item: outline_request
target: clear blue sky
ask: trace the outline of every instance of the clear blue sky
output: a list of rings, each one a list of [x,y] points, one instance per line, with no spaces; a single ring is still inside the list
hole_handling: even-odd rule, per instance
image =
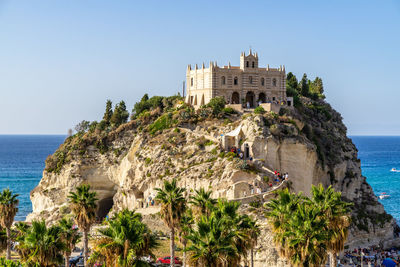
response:
[[[0,0],[0,134],[64,134],[82,119],[97,120],[102,117],[106,99],[111,99],[114,103],[124,98],[129,109],[147,92],[151,95],[171,95],[180,90],[187,65],[215,60],[221,65],[231,63],[238,66],[240,52],[251,47],[259,53],[261,66],[268,64],[273,67],[283,64],[299,77],[305,72],[312,78],[319,76],[323,79],[328,102],[342,114],[350,134],[400,135],[400,1],[204,1],[123,1],[75,0],[53,1],[28,0],[8,1]]]

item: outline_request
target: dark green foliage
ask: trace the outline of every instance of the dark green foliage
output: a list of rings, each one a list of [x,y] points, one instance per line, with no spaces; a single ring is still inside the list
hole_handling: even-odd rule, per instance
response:
[[[298,83],[296,76],[291,72],[290,71],[287,75],[286,84],[286,93],[288,97],[293,97],[294,106],[297,107],[301,106],[301,102],[299,98],[299,94]]]
[[[287,75],[286,83],[287,89],[288,91],[290,88],[291,92],[292,90],[297,91],[298,87],[298,81],[295,75],[291,72],[290,71]],[[288,96],[292,96],[294,95],[290,95],[287,93]]]
[[[315,100],[321,99],[325,99],[322,79],[320,77],[316,77],[314,81],[312,81],[307,78],[307,74],[304,73],[302,79],[298,83],[296,77],[293,73],[289,72],[287,75],[286,83],[287,97],[294,97],[294,104],[297,108],[301,103],[299,98],[300,94],[302,96],[309,97]]]
[[[105,112],[103,116],[103,121],[108,124],[110,123],[111,118],[113,114],[112,108],[112,104],[111,100],[107,100],[106,104],[106,108]]]
[[[261,206],[261,202],[256,200],[255,200],[251,202],[250,201],[249,206],[256,208],[260,208]]]
[[[309,81],[307,77],[307,74],[304,73],[302,78],[300,82],[299,83],[298,89],[302,95],[306,97],[310,96],[309,83]]]
[[[316,77],[314,81],[310,81],[310,92],[312,96],[313,99],[323,99],[325,98],[323,84],[322,80],[320,77]]]
[[[227,115],[238,113],[232,108],[230,107],[226,107],[224,108],[223,108],[222,112]]]
[[[214,116],[218,116],[224,108],[225,106],[225,99],[222,97],[214,97],[216,98],[212,98],[210,101],[206,106],[212,109],[212,112]]]
[[[127,121],[129,117],[129,113],[126,108],[125,102],[123,101],[122,101],[118,104],[117,104],[112,115],[110,120],[111,124],[115,127],[117,127],[122,124],[127,122]]]
[[[97,128],[99,123],[96,121],[92,121],[94,122],[91,122],[88,128],[89,132],[93,133]]]
[[[106,121],[102,120],[101,122],[97,124],[97,129],[101,131],[103,131],[107,129],[108,125],[108,123]]]
[[[167,109],[172,108],[177,101],[180,101],[184,99],[181,96],[177,95],[172,96],[168,97],[156,96],[149,98],[147,94],[145,94],[140,101],[135,104],[133,109],[132,112],[132,119],[136,119],[142,113],[146,111],[150,111],[159,108],[161,113],[162,112]]]

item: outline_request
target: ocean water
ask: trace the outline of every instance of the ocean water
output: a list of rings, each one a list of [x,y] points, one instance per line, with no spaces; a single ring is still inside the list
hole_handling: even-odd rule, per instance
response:
[[[26,215],[32,211],[32,207],[29,196],[31,191],[40,181],[45,164],[44,163],[48,155],[53,154],[60,144],[65,140],[66,136],[52,135],[0,135],[0,190],[8,187],[14,192],[20,194],[19,198],[19,210],[16,216],[15,220],[25,220]]]
[[[400,171],[400,136],[387,136],[383,137],[375,136],[352,136],[351,138],[359,150],[358,156],[361,160],[361,164],[362,174],[367,178],[367,182],[371,185],[376,195],[384,192],[390,195],[390,198],[379,200],[384,206],[386,211],[394,217],[400,223],[400,172],[391,172],[392,167]]]
[[[16,193],[20,194],[19,199],[20,200],[19,211],[15,220],[24,220],[27,214],[32,211],[32,207],[29,196],[30,192],[40,181],[45,164],[44,163],[47,156],[53,153],[58,147],[65,140],[66,136],[56,135],[0,135],[0,190],[8,187]],[[377,195],[382,192],[390,194],[391,198],[379,201],[384,205],[386,211],[391,214],[400,222],[400,178],[400,172],[391,172],[392,167],[400,170],[400,137],[381,137],[351,136],[359,151],[358,155],[361,160],[362,171],[363,175],[367,177],[367,181],[372,187]]]

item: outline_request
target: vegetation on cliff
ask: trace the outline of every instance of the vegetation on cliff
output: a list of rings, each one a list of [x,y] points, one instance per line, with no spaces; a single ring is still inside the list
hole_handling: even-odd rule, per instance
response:
[[[234,128],[247,118],[261,118],[262,126],[254,133],[266,138],[272,136],[275,140],[294,139],[315,149],[320,167],[330,175],[330,184],[335,184],[341,179],[339,187],[343,189],[347,187],[352,179],[357,178],[351,171],[351,165],[357,166],[359,162],[355,146],[346,135],[347,130],[340,115],[325,100],[323,82],[318,77],[311,81],[305,74],[299,82],[294,73],[287,73],[287,94],[294,97],[295,108],[282,106],[279,113],[267,112],[260,107],[255,108],[254,113],[237,114],[232,108],[226,107],[223,98],[215,98],[208,104],[197,110],[186,104],[180,96],[165,97],[144,95],[140,101],[136,103],[130,115],[126,112],[126,104],[122,101],[113,108],[111,101],[107,101],[103,119],[99,122],[83,122],[79,124],[74,135],[67,138],[57,151],[46,160],[46,171],[50,173],[60,173],[65,165],[77,160],[83,163],[99,161],[98,153],[105,155],[105,159],[116,164],[125,156],[133,139],[138,136],[144,145],[153,146],[161,145],[161,150],[170,157],[163,168],[159,168],[155,159],[150,157],[144,150],[136,151],[134,156],[139,160],[143,160],[149,169],[145,174],[146,177],[169,178],[187,174],[187,170],[208,163],[207,168],[200,176],[206,178],[221,177],[223,169],[216,163],[225,158],[235,163],[235,168],[248,172],[258,173],[258,169],[250,164],[239,161],[231,153],[223,151],[210,140],[204,137],[199,137],[194,141],[188,138],[188,132],[192,131],[198,126],[205,130],[203,134],[212,134],[226,127]],[[376,205],[376,200],[361,199],[354,207],[353,220],[359,230],[368,230],[369,222],[384,224],[392,219],[390,215],[368,211],[364,208],[370,204]],[[335,177],[335,167],[346,161],[352,161],[345,173],[345,177]],[[183,148],[190,142],[195,143],[199,149],[193,152]],[[178,166],[177,161],[187,161],[186,166]],[[156,165],[157,169],[150,169]],[[202,158],[198,160],[200,153]]]
[[[344,249],[344,244],[347,238],[348,228],[350,224],[349,208],[350,204],[341,200],[341,193],[334,191],[332,187],[325,189],[320,184],[318,187],[312,186],[312,198],[310,199],[300,194],[289,193],[288,189],[280,190],[277,194],[277,198],[272,200],[266,204],[267,211],[266,214],[274,233],[274,242],[278,249],[280,255],[286,258],[295,266],[319,266],[325,264],[329,252],[331,260],[331,266],[337,266],[336,257],[338,253]]]

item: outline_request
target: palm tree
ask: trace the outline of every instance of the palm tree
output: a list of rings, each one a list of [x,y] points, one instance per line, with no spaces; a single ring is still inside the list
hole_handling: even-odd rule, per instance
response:
[[[72,252],[76,245],[79,241],[81,236],[76,228],[73,228],[73,222],[71,219],[63,218],[58,222],[58,226],[59,226],[61,230],[60,237],[65,246],[64,254],[65,266],[69,266],[69,259]]]
[[[200,190],[195,190],[196,194],[194,196],[190,196],[190,200],[191,199],[189,202],[194,208],[195,206],[195,214],[200,215],[200,214],[205,215],[210,215],[212,209],[217,202],[215,199],[211,198],[212,193],[211,189],[210,191],[207,191],[203,188],[198,189]]]
[[[317,207],[304,203],[298,206],[298,210],[294,213],[288,222],[288,229],[285,234],[287,237],[287,247],[289,252],[287,257],[293,265],[305,267],[320,266],[326,262],[327,255],[326,250],[326,243],[328,236],[325,228],[326,220],[320,216],[320,211]]]
[[[70,201],[71,208],[76,223],[83,233],[84,253],[84,265],[87,266],[88,254],[88,233],[90,232],[91,226],[95,223],[97,205],[96,202],[96,192],[90,191],[90,185],[84,184],[77,187],[75,192],[71,192],[68,197]]]
[[[57,226],[52,226],[48,228],[44,221],[33,221],[32,226],[28,229],[24,238],[20,246],[27,252],[26,257],[22,258],[23,261],[30,266],[33,264],[38,264],[42,267],[50,267],[57,266],[63,261],[62,252],[65,248],[64,244],[61,239],[61,228]]]
[[[289,222],[294,213],[298,209],[298,205],[305,199],[300,193],[296,195],[297,194],[290,193],[288,189],[277,190],[277,198],[273,199],[265,205],[267,210],[265,214],[272,228],[274,235],[273,239],[281,257],[288,258],[290,253],[288,249],[287,242],[287,237],[285,233],[289,230],[288,222]]]
[[[186,252],[187,241],[186,237],[190,232],[190,228],[191,230],[193,223],[194,225],[194,221],[192,213],[193,212],[189,209],[187,209],[186,213],[182,216],[179,231],[179,237],[180,241],[183,246],[183,267],[187,266],[186,265],[186,257],[187,259]]]
[[[172,182],[164,181],[164,189],[156,188],[157,192],[158,192],[155,199],[161,204],[161,208],[160,213],[163,219],[165,224],[170,228],[170,240],[171,262],[171,266],[174,267],[175,265],[175,244],[174,240],[175,236],[175,230],[180,228],[181,218],[185,211],[186,207],[186,200],[184,196],[185,189],[178,187],[176,179],[173,179]]]
[[[154,257],[152,250],[158,245],[155,237],[144,223],[141,222],[142,218],[140,214],[125,209],[114,216],[111,220],[107,221],[107,227],[98,231],[102,236],[97,242],[94,255],[98,258],[103,258],[108,266],[119,266],[123,267],[132,266],[150,266],[145,262],[140,259],[145,256],[149,256]]]
[[[349,214],[352,204],[341,200],[341,192],[337,192],[330,186],[325,189],[320,183],[319,186],[312,186],[311,192],[312,194],[311,203],[320,208],[322,215],[327,222],[326,226],[326,230],[329,235],[326,246],[327,245],[330,261],[330,266],[337,266],[337,254],[344,249],[344,245],[348,235],[348,229],[350,225],[350,218]]]
[[[27,233],[31,226],[24,222],[17,222],[14,226],[14,234],[15,240],[17,244],[16,247],[15,247],[21,259],[25,259],[27,258],[29,254],[29,250],[23,246],[25,237]]]
[[[17,207],[19,202],[17,198],[19,196],[18,194],[14,194],[8,188],[3,190],[0,194],[0,225],[4,228],[6,229],[7,241],[7,248],[6,259],[10,260],[11,258],[11,227],[18,209]]]
[[[212,213],[210,216],[200,216],[194,229],[191,229],[189,234],[186,238],[191,241],[190,245],[186,248],[186,251],[190,252],[190,261],[196,266],[202,266],[209,267],[222,266],[228,262],[228,258],[237,254],[236,248],[233,244],[235,235],[235,231],[227,231],[226,227],[227,225],[223,218],[219,217]]]
[[[212,212],[217,218],[221,219],[225,227],[225,234],[233,234],[232,245],[235,249],[233,254],[229,255],[226,260],[229,266],[235,266],[239,264],[243,256],[246,260],[248,253],[248,244],[247,242],[249,238],[247,232],[249,226],[246,222],[249,216],[245,215],[240,215],[239,212],[240,203],[227,201],[226,199],[219,199],[217,204]]]
[[[255,246],[256,248],[258,237],[260,234],[260,228],[256,221],[247,216],[244,221],[243,223],[246,227],[242,227],[246,233],[247,234],[246,247],[250,247],[250,257],[251,267],[254,267],[254,261],[253,257],[254,253],[253,254]]]

